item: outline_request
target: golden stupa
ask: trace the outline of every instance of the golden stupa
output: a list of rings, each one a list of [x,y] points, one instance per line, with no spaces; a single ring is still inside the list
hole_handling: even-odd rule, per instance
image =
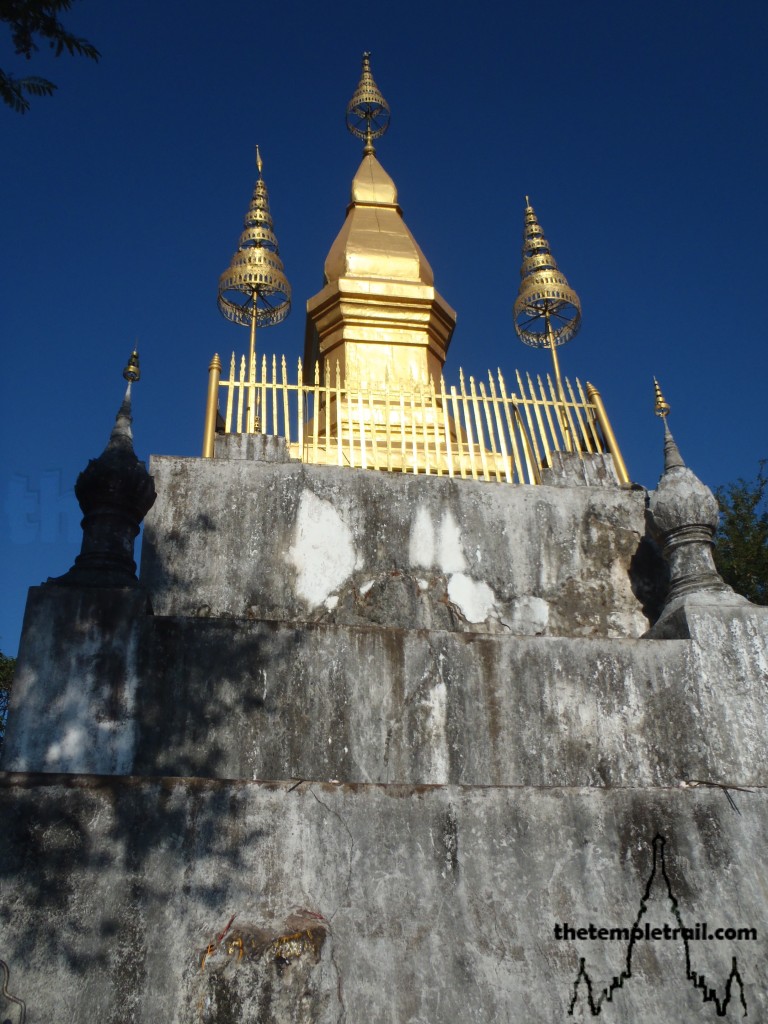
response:
[[[348,107],[347,122],[353,132],[365,140],[364,156],[353,181],[346,219],[325,260],[323,289],[308,301],[304,366],[310,371],[319,360],[322,374],[327,361],[334,375],[338,364],[342,379],[348,384],[410,384],[439,380],[456,321],[456,313],[435,290],[433,270],[404,221],[395,185],[374,154],[373,140],[386,130],[389,110],[372,77],[367,53],[360,84]],[[355,118],[365,126],[356,128]]]
[[[516,328],[523,342],[551,350],[555,379],[516,375],[516,390],[509,390],[500,369],[476,380],[459,372],[458,385],[446,386],[443,370],[457,315],[435,288],[433,269],[404,221],[395,184],[377,158],[374,144],[389,128],[390,109],[373,77],[368,53],[363,55],[361,79],[346,109],[347,128],[363,142],[363,158],[353,179],[345,220],[325,259],[323,288],[307,302],[304,358],[297,361],[295,382],[284,357],[254,357],[256,325],[279,322],[291,297],[279,259],[259,164],[259,179],[252,206],[263,222],[246,225],[239,250],[220,282],[220,291],[235,288],[233,300],[221,310],[231,319],[251,327],[250,357],[231,358],[228,380],[222,380],[219,356],[211,361],[203,456],[257,450],[236,440],[257,433],[283,446],[285,457],[311,463],[463,477],[511,483],[542,483],[544,472],[570,457],[580,462],[594,455],[612,455],[618,481],[629,480],[597,389],[561,378],[556,348],[576,335],[580,321],[580,301],[557,265],[530,203],[526,202],[520,293],[515,304]],[[263,260],[265,268],[253,270],[252,261]],[[222,391],[226,406],[218,411]]]

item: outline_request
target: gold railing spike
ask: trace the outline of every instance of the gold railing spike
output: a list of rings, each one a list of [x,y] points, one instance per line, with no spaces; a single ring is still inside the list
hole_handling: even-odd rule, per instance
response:
[[[218,396],[220,377],[222,365],[218,353],[215,353],[209,365],[209,377],[206,408],[202,456],[206,458],[212,458],[214,454],[214,447],[216,424],[218,409]]]
[[[620,483],[629,484],[630,480],[620,451],[598,389],[589,382],[586,382],[587,395],[590,401],[594,405],[598,422],[605,441],[607,450],[612,454]]]

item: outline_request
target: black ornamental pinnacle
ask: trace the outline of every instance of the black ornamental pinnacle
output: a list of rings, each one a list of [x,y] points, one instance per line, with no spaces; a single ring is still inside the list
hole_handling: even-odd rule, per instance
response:
[[[131,405],[132,382],[139,379],[138,353],[134,352],[124,372],[128,385],[107,445],[99,457],[91,460],[79,476],[75,485],[75,493],[83,514],[82,526],[83,536],[81,551],[72,567],[64,576],[47,581],[54,584],[93,587],[137,587],[136,564],[133,557],[134,543],[143,519],[154,503],[156,496],[153,480],[142,461],[138,459],[133,449]]]

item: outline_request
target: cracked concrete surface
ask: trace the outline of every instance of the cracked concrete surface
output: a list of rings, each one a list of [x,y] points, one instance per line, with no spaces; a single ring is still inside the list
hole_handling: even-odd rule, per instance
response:
[[[647,640],[665,579],[644,523],[645,494],[607,486],[522,488],[248,461],[220,462],[155,459],[160,495],[145,538],[144,592],[32,588],[27,609],[0,784],[0,952],[32,1021],[303,1024],[362,1021],[385,1024],[444,1024],[593,1019],[587,978],[607,1024],[700,1023],[724,1007],[726,1019],[766,1017],[766,770],[768,626],[765,609],[688,600]],[[756,929],[755,941],[637,944],[556,939],[555,926],[665,925],[679,912],[687,922]],[[651,869],[663,838],[673,904]],[[717,995],[705,1003],[697,978]]]
[[[762,1020],[768,1012],[768,969],[763,838],[768,824],[766,789],[734,794],[740,813],[735,813],[721,790],[493,788],[266,784],[9,775],[0,781],[0,810],[6,831],[0,861],[4,897],[0,915],[0,948],[33,1020],[70,1020],[192,1021],[340,1021],[519,1022],[521,1001],[532,1024],[566,1020],[582,957],[596,986],[608,985],[626,962],[626,942],[557,941],[554,924],[631,926],[651,874],[655,836],[666,838],[666,870],[684,921],[755,927],[758,940],[690,943],[693,967],[721,997],[735,956],[750,1019]],[[599,1014],[606,1022],[649,1021],[649,1010],[682,1024],[720,1019],[686,978],[680,943],[656,942],[637,950],[633,975]],[[295,940],[280,964],[264,955],[243,957],[225,941],[256,934]],[[662,888],[655,887],[648,898],[648,922],[661,926],[674,918]],[[123,973],[144,964],[129,1013],[119,1004]],[[231,929],[203,972],[200,957],[234,914]],[[302,928],[328,928],[323,945],[302,940]],[[208,1017],[194,1013],[201,992],[210,996]],[[11,907],[25,906],[24,929],[17,929]],[[726,1019],[742,1019],[736,994]],[[591,1019],[583,998],[572,1019]],[[239,1010],[227,1017],[225,994]]]

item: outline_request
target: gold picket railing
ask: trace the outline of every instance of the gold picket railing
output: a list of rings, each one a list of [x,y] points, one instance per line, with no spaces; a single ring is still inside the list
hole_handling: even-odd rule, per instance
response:
[[[289,381],[285,357],[262,358],[258,374],[255,359],[248,375],[244,355],[238,365],[233,353],[228,380],[221,380],[221,362],[216,355],[210,365],[203,456],[213,457],[215,433],[260,433],[285,437],[292,457],[304,462],[517,483],[540,484],[542,469],[552,464],[552,452],[570,452],[582,458],[589,453],[611,453],[620,482],[629,480],[598,391],[587,382],[586,394],[577,378],[575,390],[566,378],[559,398],[551,379],[516,373],[518,393],[508,393],[500,369],[485,382],[459,372],[459,386],[447,387],[444,381],[368,384],[342,382],[339,366],[316,367],[309,383],[299,358],[295,383]],[[220,391],[224,391],[223,413],[219,409]]]

